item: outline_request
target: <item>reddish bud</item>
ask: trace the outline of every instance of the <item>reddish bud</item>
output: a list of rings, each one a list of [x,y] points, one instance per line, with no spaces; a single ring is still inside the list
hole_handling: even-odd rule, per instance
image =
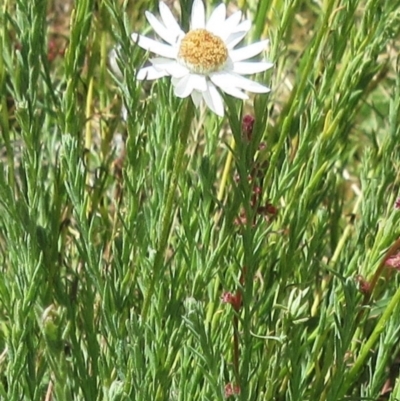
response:
[[[386,259],[385,264],[387,266],[400,270],[400,253],[396,253],[398,254],[393,255]]]
[[[361,293],[365,294],[369,294],[370,292],[371,287],[369,282],[361,275],[357,275],[356,277],[356,281],[357,281],[359,285],[359,289]]]
[[[221,297],[221,302],[231,304],[233,308],[237,311],[239,311],[241,307],[242,303],[242,299],[241,295],[239,291],[237,291],[236,295],[235,295],[230,292],[224,292]]]
[[[256,185],[253,189],[253,194],[257,194],[257,195],[261,193],[262,191],[261,187],[257,186]]]
[[[248,141],[250,141],[252,138],[252,134],[255,120],[253,116],[249,115],[245,115],[243,118],[242,123],[242,133],[244,138]]]
[[[260,151],[266,149],[267,146],[265,142],[260,142],[258,150],[259,149]]]
[[[266,210],[269,215],[276,216],[278,212],[278,208],[271,204],[272,203],[267,203],[266,208]]]
[[[264,206],[261,206],[257,208],[257,212],[260,214],[271,217],[272,218],[276,216],[278,212],[278,208],[271,204],[272,203],[268,203]]]
[[[247,219],[246,214],[245,212],[241,212],[239,216],[234,220],[234,224],[238,226],[246,225],[247,223]]]
[[[239,395],[241,391],[239,385],[235,385],[231,383],[228,383],[225,387],[224,391],[225,393],[225,397],[227,398],[233,395]]]

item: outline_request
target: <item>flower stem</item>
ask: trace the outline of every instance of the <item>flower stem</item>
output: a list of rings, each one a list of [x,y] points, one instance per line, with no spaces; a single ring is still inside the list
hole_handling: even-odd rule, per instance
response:
[[[370,288],[368,292],[366,294],[364,300],[364,305],[368,304],[372,296],[379,279],[381,276],[383,272],[386,265],[387,260],[398,252],[400,247],[400,239],[397,239],[390,247],[387,251],[384,258],[383,259],[376,270],[370,282]]]
[[[160,275],[163,266],[165,251],[167,247],[173,216],[173,211],[174,197],[183,160],[186,148],[187,148],[187,142],[194,113],[194,105],[191,99],[189,97],[184,111],[184,115],[182,127],[179,137],[179,143],[171,176],[164,209],[158,247],[154,260],[153,267],[153,273],[147,293],[145,296],[141,315],[144,322],[146,320],[150,302],[154,292],[155,285]]]
[[[230,149],[225,163],[223,172],[217,196],[217,201],[222,202],[224,195],[224,193],[227,183],[229,177],[231,172],[231,168],[233,157],[233,150],[235,149],[236,143],[234,138],[232,137],[230,145]],[[222,210],[219,210],[216,214],[214,218],[214,223],[216,224],[218,223],[222,213]]]
[[[230,146],[231,148],[229,151],[224,168],[222,177],[217,197],[218,201],[222,201],[224,195],[224,191],[227,183],[230,172],[233,156],[233,150],[235,149],[235,145],[236,145],[234,137],[232,137]]]

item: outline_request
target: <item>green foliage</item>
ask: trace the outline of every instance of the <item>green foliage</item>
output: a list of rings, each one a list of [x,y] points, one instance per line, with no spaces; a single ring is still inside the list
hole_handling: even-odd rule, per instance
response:
[[[400,1],[358,0],[295,1],[283,0],[245,0],[229,4],[229,12],[240,6],[253,22],[251,38],[270,37],[269,58],[276,66],[258,79],[273,87],[270,95],[260,95],[247,103],[225,96],[226,118],[220,119],[203,107],[195,111],[173,95],[168,78],[153,83],[135,81],[136,71],[145,64],[147,55],[131,42],[129,34],[147,29],[144,10],[157,11],[157,2],[104,0],[75,2],[6,0],[0,6],[0,262],[0,400],[222,400],[239,385],[238,400],[378,400],[383,391],[390,400],[400,399],[400,386],[394,373],[399,353],[399,281],[396,270],[383,265],[399,248],[399,211],[394,206],[399,194],[400,83],[399,60]],[[183,26],[188,25],[191,0],[168,2],[181,10]],[[250,112],[256,120],[250,137],[242,130],[242,117]],[[110,68],[109,53],[114,48],[120,55],[119,73]],[[208,10],[219,2],[208,1]],[[126,109],[126,122],[120,115]]]

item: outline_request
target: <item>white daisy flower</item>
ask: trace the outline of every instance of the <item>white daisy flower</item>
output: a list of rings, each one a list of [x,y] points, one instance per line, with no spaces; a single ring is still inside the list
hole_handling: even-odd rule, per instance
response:
[[[244,61],[261,53],[267,47],[268,39],[237,49],[233,49],[244,37],[251,28],[251,22],[247,20],[241,21],[242,14],[239,10],[226,19],[226,4],[220,4],[212,13],[210,17],[206,22],[204,3],[200,0],[194,0],[191,13],[190,30],[185,34],[181,29],[167,5],[163,1],[159,3],[161,22],[151,12],[146,12],[146,18],[154,30],[165,43],[159,42],[136,33],[132,34],[132,40],[142,48],[159,56],[151,59],[151,66],[140,69],[137,75],[138,80],[152,80],[171,75],[175,95],[183,99],[191,94],[194,104],[198,107],[202,99],[213,112],[220,116],[224,115],[223,101],[219,90],[240,99],[248,99],[248,95],[243,91],[248,91],[256,93],[267,93],[271,89],[242,76],[265,71],[274,65],[269,62]]]

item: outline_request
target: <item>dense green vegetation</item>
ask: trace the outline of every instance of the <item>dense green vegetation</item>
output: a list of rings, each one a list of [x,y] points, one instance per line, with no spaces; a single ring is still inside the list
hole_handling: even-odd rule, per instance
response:
[[[269,38],[272,46],[262,57],[274,62],[274,68],[252,78],[273,88],[270,94],[258,95],[244,102],[225,95],[226,117],[219,118],[203,106],[190,115],[191,106],[174,96],[169,77],[152,82],[139,82],[134,78],[149,56],[129,40],[132,31],[151,35],[144,12],[158,13],[157,1],[115,0],[4,0],[0,5],[0,124],[1,138],[0,195],[0,400],[99,400],[222,400],[230,396],[241,401],[276,400],[400,400],[398,375],[400,307],[396,254],[400,246],[399,236],[400,130],[399,0],[244,0],[227,4],[230,13],[239,8],[254,24],[245,42]],[[187,27],[191,0],[166,2]],[[109,52],[120,45],[120,75],[110,68]],[[208,13],[219,3],[207,0]],[[128,112],[126,121],[120,116],[124,106]]]

